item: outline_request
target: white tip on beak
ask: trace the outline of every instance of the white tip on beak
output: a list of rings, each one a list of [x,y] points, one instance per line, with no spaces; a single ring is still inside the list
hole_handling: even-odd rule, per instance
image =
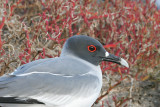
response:
[[[127,62],[122,58],[121,57],[121,62],[120,60],[121,65],[125,66],[125,67],[129,68],[129,66]]]

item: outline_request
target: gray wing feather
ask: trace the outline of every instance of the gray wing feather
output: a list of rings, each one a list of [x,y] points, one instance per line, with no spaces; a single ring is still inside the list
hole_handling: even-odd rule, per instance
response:
[[[39,62],[33,62],[31,65],[30,63],[25,65],[21,69],[21,67],[17,69],[16,73],[14,73],[11,75],[6,75],[0,78],[0,96],[11,96],[26,97],[36,99],[45,103],[51,103],[55,105],[64,104],[71,100],[75,99],[78,95],[78,97],[84,96],[88,96],[96,92],[100,81],[97,77],[88,73],[87,66],[86,68],[84,63],[84,65],[82,64],[76,63],[76,61],[72,61],[68,63],[67,59],[63,60],[65,59],[53,58],[55,59],[42,60]],[[82,65],[82,67],[80,66],[78,65]]]
[[[96,88],[98,85],[99,84],[96,78],[96,77],[89,75],[84,76],[79,75],[71,77],[69,76],[54,75],[46,73],[46,74],[33,73],[33,74],[23,76],[19,76],[13,77],[10,79],[9,79],[7,84],[4,86],[8,88],[2,88],[0,91],[0,96],[6,96],[4,95],[11,96],[26,97],[36,99],[39,101],[50,103],[52,102],[53,103],[56,105],[66,103],[70,100],[71,100],[82,95],[86,95],[86,97],[94,93],[95,90],[96,92]],[[91,83],[88,87],[88,82]],[[0,84],[3,86],[1,83]],[[45,77],[45,81],[44,79]]]
[[[46,59],[42,59],[36,60],[32,62],[25,64],[17,68],[12,74],[17,75],[15,74],[19,74],[26,71],[31,68],[40,64],[42,64],[50,60],[53,60],[55,58],[48,58]]]

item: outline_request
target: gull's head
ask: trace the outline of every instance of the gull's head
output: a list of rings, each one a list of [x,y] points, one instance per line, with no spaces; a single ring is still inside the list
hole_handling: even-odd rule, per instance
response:
[[[95,65],[99,65],[100,62],[105,61],[116,63],[122,65],[126,67],[129,67],[128,63],[122,58],[116,56],[107,52],[104,48],[102,44],[97,40],[88,36],[82,35],[75,35],[77,36],[73,36],[68,39],[65,43],[62,50],[61,56],[75,56],[82,59],[87,61]]]

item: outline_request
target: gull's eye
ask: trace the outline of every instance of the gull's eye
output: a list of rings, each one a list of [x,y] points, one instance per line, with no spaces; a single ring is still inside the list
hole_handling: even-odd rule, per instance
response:
[[[88,47],[88,51],[93,52],[97,51],[96,50],[96,47],[93,45],[89,45]]]

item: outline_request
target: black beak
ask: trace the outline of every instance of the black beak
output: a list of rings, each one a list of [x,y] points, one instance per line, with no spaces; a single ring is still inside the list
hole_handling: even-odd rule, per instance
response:
[[[124,66],[128,68],[129,68],[129,66],[127,62],[122,58],[116,56],[107,52],[105,53],[105,57],[102,57],[102,60],[105,61],[116,63]]]

